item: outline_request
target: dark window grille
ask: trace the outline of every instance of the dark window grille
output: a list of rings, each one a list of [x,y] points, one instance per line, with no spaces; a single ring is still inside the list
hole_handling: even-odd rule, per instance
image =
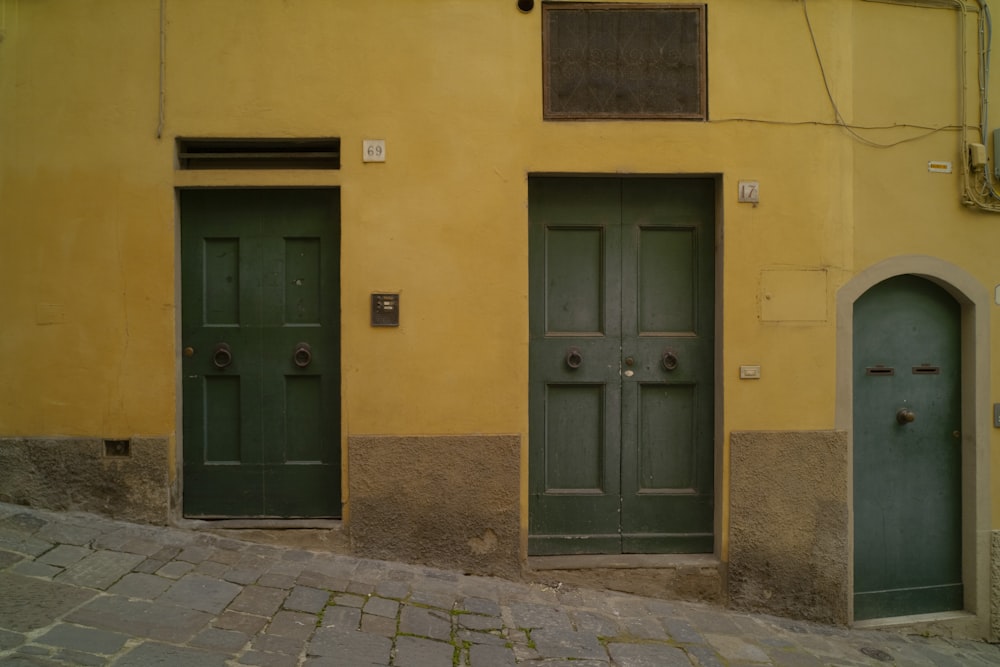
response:
[[[335,170],[340,168],[340,138],[298,139],[247,139],[225,138],[177,138],[178,169],[187,170],[210,169],[322,169]]]
[[[676,5],[573,3],[560,2],[543,4],[543,91],[545,119],[682,119],[703,120],[707,118],[706,29],[706,9],[704,5]]]

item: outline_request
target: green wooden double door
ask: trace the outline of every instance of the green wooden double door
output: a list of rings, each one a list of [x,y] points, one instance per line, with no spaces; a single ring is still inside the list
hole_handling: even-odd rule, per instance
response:
[[[182,332],[183,490],[184,515],[194,517],[336,517],[341,515],[340,465],[339,260],[339,194],[335,189],[182,190],[181,191]]]
[[[712,179],[682,178],[538,177],[529,180],[530,255],[529,554],[701,552],[713,551],[713,440],[715,185]]]
[[[854,614],[856,620],[902,616],[963,609],[964,605],[961,535],[961,332],[959,304],[944,289],[921,277],[903,274],[880,283],[861,296],[854,305]]]

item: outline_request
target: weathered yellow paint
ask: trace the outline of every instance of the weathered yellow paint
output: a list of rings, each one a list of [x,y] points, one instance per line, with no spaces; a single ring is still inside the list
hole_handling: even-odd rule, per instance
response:
[[[175,186],[329,185],[342,188],[343,439],[352,434],[518,434],[527,439],[527,174],[535,172],[721,174],[720,351],[722,477],[717,501],[726,527],[728,434],[732,430],[804,430],[833,428],[836,384],[835,291],[861,269],[898,254],[927,254],[948,260],[989,286],[1000,283],[1000,270],[990,249],[1000,247],[1000,217],[960,207],[958,174],[927,173],[928,160],[960,162],[957,131],[947,129],[888,149],[863,146],[837,127],[799,2],[784,0],[712,0],[708,4],[709,122],[542,122],[540,9],[522,15],[511,0],[367,0],[363,2],[206,0],[166,0],[165,124],[158,139],[160,21],[158,0],[79,0],[59,2],[0,1],[0,327],[0,435],[88,435],[177,434],[178,311]],[[831,90],[845,119],[869,127],[906,123],[935,127],[958,124],[957,20],[955,12],[840,0],[810,0],[808,6]],[[174,172],[174,138],[178,136],[340,136],[344,167],[336,174],[218,172],[206,175]],[[762,276],[789,271],[824,275],[824,286],[761,318]],[[368,326],[368,294],[376,290],[402,293],[402,325],[396,330]],[[387,163],[362,164],[360,144],[365,137],[386,139]],[[874,141],[886,143],[923,134],[923,129],[888,129],[858,131]],[[760,204],[737,204],[737,180],[760,181]],[[739,381],[740,364],[761,364],[761,380]],[[992,383],[1000,386],[1000,346],[994,333]],[[805,301],[828,315],[793,319]],[[992,432],[994,478],[1000,478],[1000,440]],[[974,65],[970,72],[969,121],[976,118]],[[527,497],[527,448],[522,451],[522,499]],[[1000,526],[1000,493],[993,493],[994,526]],[[1000,331],[1000,312],[993,310],[992,331]]]

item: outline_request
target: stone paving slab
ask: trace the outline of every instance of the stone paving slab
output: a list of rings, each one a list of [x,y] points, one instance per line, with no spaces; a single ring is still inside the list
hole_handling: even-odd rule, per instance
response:
[[[222,612],[227,606],[241,591],[239,586],[230,582],[224,581],[198,574],[190,574],[183,577],[175,583],[160,597],[160,601],[164,603],[215,614]]]
[[[826,626],[756,614],[736,613],[715,607],[561,586],[531,585],[434,569],[240,541],[192,531],[133,525],[79,513],[60,514],[0,504],[0,664],[45,667],[56,665],[157,665],[301,667],[454,667],[831,667],[951,665],[970,667],[1000,665],[1000,648],[985,643]]]
[[[149,667],[153,665],[182,665],[186,667],[226,667],[228,656],[224,654],[166,644],[154,643],[143,643],[114,663],[118,667]]]
[[[10,631],[21,632],[30,631],[49,626],[56,620],[93,597],[97,593],[91,590],[75,588],[69,585],[15,575],[10,573],[0,572],[0,628]]]
[[[56,578],[61,583],[103,590],[112,585],[145,559],[141,555],[110,551],[98,551],[88,555],[68,568]]]
[[[141,600],[135,600],[119,596],[97,597],[79,609],[66,616],[67,621],[81,625],[115,631],[125,631],[136,637],[153,639],[180,644],[187,642],[199,631],[206,627],[214,617],[209,613]]]
[[[304,586],[295,586],[283,604],[286,609],[311,613],[318,613],[326,607],[330,598],[330,591]]]
[[[86,653],[109,655],[114,654],[121,650],[129,638],[127,634],[101,630],[68,624],[59,624],[46,632],[35,641],[40,644],[75,650]]]
[[[133,572],[126,575],[108,589],[108,593],[119,595],[131,598],[138,598],[151,600],[155,599],[170,587],[172,582],[168,579],[141,572]]]

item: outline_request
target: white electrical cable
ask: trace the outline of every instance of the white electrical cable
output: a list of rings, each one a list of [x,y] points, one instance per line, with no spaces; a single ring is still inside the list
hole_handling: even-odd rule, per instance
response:
[[[965,129],[965,124],[958,126],[946,126],[929,129],[926,133],[893,142],[885,143],[874,141],[858,133],[855,129],[862,127],[848,123],[841,113],[832,91],[809,14],[807,0],[801,0],[805,20],[826,93],[835,115],[835,124],[843,129],[855,140],[864,145],[874,148],[885,149],[909,142],[924,138],[938,132],[951,129]],[[884,2],[888,4],[911,4],[925,7],[929,5],[917,5],[913,2],[901,2],[897,0],[868,0],[876,2]],[[960,0],[930,0],[934,2],[952,2],[960,6]],[[933,7],[941,7],[936,3]]]
[[[986,149],[989,145],[989,81],[992,35],[992,20],[987,0],[975,0],[978,8],[977,25],[977,52],[980,104],[980,116],[979,120],[981,143]],[[965,166],[963,170],[964,189],[971,204],[984,211],[1000,212],[1000,194],[994,184],[994,176],[991,171],[989,159],[982,168],[981,181],[973,188],[968,179],[968,142],[963,138],[963,151],[965,151]],[[980,177],[977,170],[972,176],[978,181]],[[963,57],[965,43],[963,37]]]
[[[872,2],[926,8],[942,8],[953,7],[959,11],[959,32],[960,60],[959,64],[960,96],[959,104],[961,129],[960,142],[960,155],[963,203],[988,212],[1000,212],[1000,195],[995,188],[988,160],[982,169],[981,179],[978,169],[974,172],[970,169],[970,162],[968,132],[970,128],[967,116],[967,99],[968,85],[966,73],[968,54],[966,27],[969,8],[963,0],[866,0]],[[978,132],[982,146],[988,147],[989,129],[989,84],[992,32],[992,21],[987,0],[975,0],[977,9],[977,66],[979,89],[979,115]]]

